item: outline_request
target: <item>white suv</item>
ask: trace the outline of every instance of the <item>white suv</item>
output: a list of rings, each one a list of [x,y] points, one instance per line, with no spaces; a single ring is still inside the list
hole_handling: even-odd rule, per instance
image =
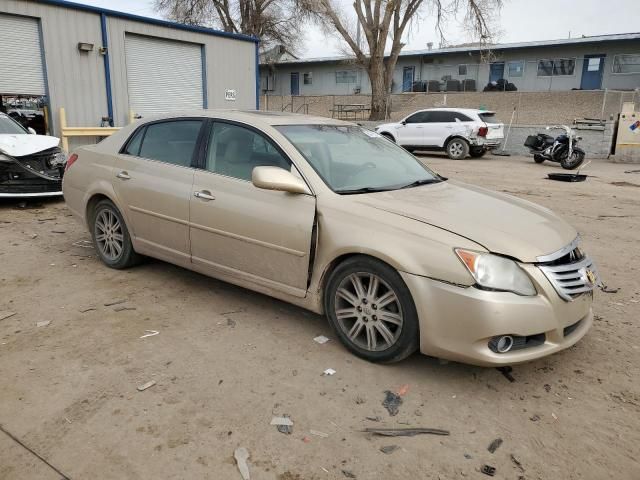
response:
[[[498,147],[503,140],[504,130],[504,125],[497,120],[494,112],[484,110],[451,108],[438,108],[421,110],[411,114],[398,123],[388,123],[376,127],[375,131],[411,151],[420,149],[431,150],[445,150],[449,157],[453,159],[462,159],[469,155],[475,158],[482,157],[487,151]]]

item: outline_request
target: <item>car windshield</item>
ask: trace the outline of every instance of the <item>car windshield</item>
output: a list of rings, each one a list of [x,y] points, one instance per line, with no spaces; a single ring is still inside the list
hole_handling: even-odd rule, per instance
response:
[[[410,154],[375,132],[356,126],[316,125],[288,125],[275,127],[293,144],[334,192],[344,194],[394,190],[439,182],[443,179],[427,168]]]
[[[29,132],[24,129],[21,125],[11,119],[10,117],[0,114],[0,134],[25,134]]]

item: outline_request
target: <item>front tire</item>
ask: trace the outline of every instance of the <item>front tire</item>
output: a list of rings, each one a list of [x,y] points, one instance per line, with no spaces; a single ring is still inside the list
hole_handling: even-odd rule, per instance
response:
[[[331,326],[342,343],[354,354],[371,362],[397,362],[407,357],[417,350],[419,343],[419,332],[417,311],[409,290],[400,276],[394,269],[380,261],[364,256],[357,256],[347,260],[336,268],[330,276],[325,293],[325,309]]]
[[[567,156],[561,159],[561,165],[563,169],[573,170],[579,167],[583,162],[585,158],[585,152],[579,149],[573,149],[572,154],[570,159],[567,154]]]
[[[104,264],[111,268],[118,269],[124,269],[132,266],[140,262],[141,256],[134,251],[128,230],[121,214],[115,205],[110,200],[102,200],[94,207],[91,217],[91,231],[94,247],[100,258]]]
[[[456,160],[461,160],[465,158],[469,153],[470,148],[468,142],[461,138],[453,138],[447,143],[446,148],[446,152],[449,158]]]
[[[534,159],[535,163],[540,164],[544,162],[546,160],[545,157],[539,154],[534,154]]]

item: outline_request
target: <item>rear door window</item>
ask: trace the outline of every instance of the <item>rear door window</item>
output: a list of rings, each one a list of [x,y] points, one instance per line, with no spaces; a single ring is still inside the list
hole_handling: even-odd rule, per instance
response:
[[[185,167],[191,166],[192,159],[200,130],[202,126],[202,120],[176,120],[149,124],[141,140],[141,144],[138,156],[150,159]],[[138,138],[134,138],[131,143],[134,148]]]

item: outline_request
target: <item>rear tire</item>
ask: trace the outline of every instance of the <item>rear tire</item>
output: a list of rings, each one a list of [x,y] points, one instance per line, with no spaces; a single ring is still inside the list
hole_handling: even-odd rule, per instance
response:
[[[480,158],[484,156],[487,152],[487,150],[480,148],[477,149],[473,148],[470,151],[469,155],[473,158]]]
[[[447,143],[446,148],[446,152],[449,158],[456,160],[461,160],[465,158],[469,153],[470,148],[468,142],[461,138],[453,138]]]
[[[325,309],[329,322],[339,339],[353,354],[372,362],[397,362],[407,357],[417,350],[419,343],[419,328],[417,311],[410,292],[398,272],[386,264],[370,257],[362,256],[355,256],[340,264],[330,275],[325,292]]]
[[[138,264],[143,259],[140,255],[136,253],[133,247],[129,233],[123,218],[116,206],[109,200],[101,200],[96,205],[92,212],[90,221],[91,231],[94,247],[100,258],[104,264],[111,268],[118,269],[124,269]]]

